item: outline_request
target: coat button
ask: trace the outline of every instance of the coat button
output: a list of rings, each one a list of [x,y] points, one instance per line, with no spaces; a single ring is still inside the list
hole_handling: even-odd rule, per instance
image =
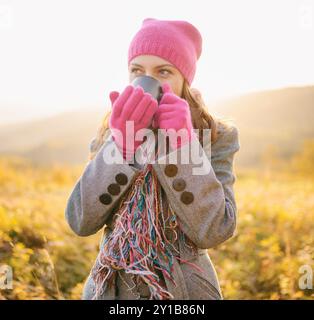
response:
[[[128,181],[127,175],[124,174],[124,173],[120,173],[116,175],[115,178],[116,182],[120,185],[126,185]]]
[[[100,195],[99,199],[101,203],[102,203],[106,205],[110,204],[112,201],[112,197],[107,193],[103,193],[105,194]]]
[[[183,203],[187,205],[188,204],[192,203],[194,199],[194,197],[193,193],[185,191],[183,193],[182,191],[181,197],[182,198],[180,198]]]
[[[113,183],[109,185],[107,189],[110,194],[113,195],[118,195],[120,192],[120,185],[116,183]]]
[[[166,166],[164,171],[165,173],[168,177],[172,177],[176,175],[178,171],[178,169],[176,165],[174,164],[169,164],[167,165]]]
[[[186,185],[186,183],[184,179],[180,178],[175,178],[172,184],[172,185],[174,189],[174,190],[179,191],[183,191],[185,189]]]

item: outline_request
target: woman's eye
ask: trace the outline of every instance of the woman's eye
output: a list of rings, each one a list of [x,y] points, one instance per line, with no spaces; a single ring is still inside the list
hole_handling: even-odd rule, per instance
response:
[[[135,68],[131,69],[132,74],[134,72],[140,71],[140,69],[136,68]]]
[[[162,75],[163,76],[169,76],[167,75],[172,74],[172,72],[166,69],[160,69],[159,71]],[[131,71],[131,73],[142,73],[141,69],[137,68],[132,68]]]
[[[171,73],[169,70],[165,69],[162,69],[160,70],[163,74],[164,75],[172,74]],[[163,71],[164,71],[164,72],[163,73]],[[167,73],[164,73],[165,72]]]

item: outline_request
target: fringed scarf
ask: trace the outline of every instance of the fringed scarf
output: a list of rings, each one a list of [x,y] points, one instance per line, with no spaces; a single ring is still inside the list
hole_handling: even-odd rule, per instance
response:
[[[180,258],[180,253],[166,236],[166,227],[172,230],[175,237],[173,242],[178,241],[180,236],[184,244],[192,249],[196,255],[197,248],[190,240],[191,246],[188,245],[184,234],[180,228],[179,221],[168,202],[167,209],[168,213],[166,217],[162,203],[162,191],[161,186],[153,169],[151,164],[147,164],[138,174],[125,198],[121,203],[119,208],[115,216],[114,227],[111,233],[105,238],[91,273],[95,284],[95,294],[93,299],[98,299],[103,293],[107,285],[111,286],[115,285],[115,280],[117,275],[117,271],[123,270],[127,273],[131,273],[136,277],[140,277],[148,286],[151,294],[150,299],[162,300],[173,299],[173,295],[164,287],[161,285],[158,270],[176,286],[173,276],[173,259],[177,259],[182,263],[188,263],[194,267],[199,271],[204,271],[198,266]]]

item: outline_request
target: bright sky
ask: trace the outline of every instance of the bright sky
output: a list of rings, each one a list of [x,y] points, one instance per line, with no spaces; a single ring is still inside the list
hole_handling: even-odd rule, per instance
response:
[[[127,72],[127,48],[133,36],[141,26],[142,20],[147,17],[172,20],[187,20],[199,29],[203,38],[203,53],[198,63],[196,76],[192,86],[201,90],[206,101],[210,101],[246,92],[288,86],[296,86],[314,83],[314,0],[239,0],[235,1],[217,0],[160,0],[156,1],[138,0],[128,1],[80,0],[35,0],[21,1],[0,0],[0,123],[47,115],[80,108],[105,107],[109,106],[108,94],[112,90],[122,91],[128,81]]]

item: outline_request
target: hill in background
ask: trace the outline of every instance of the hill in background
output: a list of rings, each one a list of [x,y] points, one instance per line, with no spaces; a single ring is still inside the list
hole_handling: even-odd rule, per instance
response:
[[[208,106],[211,113],[220,117],[232,118],[239,129],[241,149],[236,158],[237,166],[255,166],[259,164],[262,157],[269,150],[275,150],[282,157],[289,157],[300,150],[303,140],[314,137],[314,85],[304,87],[293,87],[252,93],[219,102]],[[56,116],[34,121],[30,121],[12,125],[0,126],[0,155],[17,155],[26,157],[38,164],[63,163],[78,164],[87,160],[89,143],[95,135],[106,111],[98,109],[63,113]]]

